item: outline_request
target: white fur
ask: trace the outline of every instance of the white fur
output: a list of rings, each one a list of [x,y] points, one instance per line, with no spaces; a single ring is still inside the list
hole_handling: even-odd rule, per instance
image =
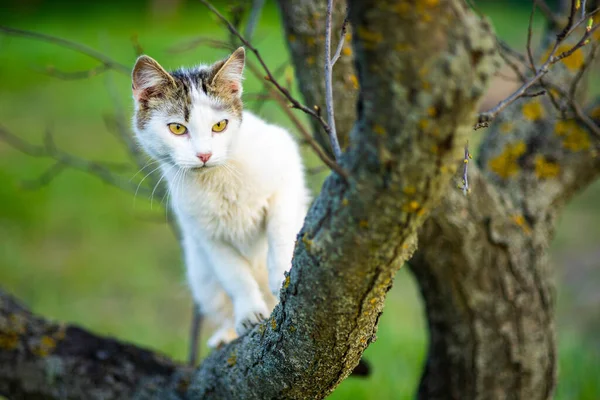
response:
[[[289,271],[296,237],[302,225],[309,201],[299,149],[290,134],[282,128],[268,124],[249,112],[244,112],[241,121],[225,109],[219,109],[219,100],[206,95],[200,88],[192,88],[193,106],[187,123],[178,115],[154,114],[145,129],[136,132],[140,142],[147,152],[163,162],[162,168],[168,182],[173,208],[182,230],[187,275],[194,299],[199,305],[202,313],[218,325],[217,331],[208,341],[213,348],[242,334],[269,315],[277,301],[285,272]],[[166,124],[175,122],[187,126],[189,135],[177,136],[170,133]],[[229,121],[226,130],[220,133],[212,133],[212,125],[224,119]],[[206,165],[196,157],[197,153],[213,153]]]

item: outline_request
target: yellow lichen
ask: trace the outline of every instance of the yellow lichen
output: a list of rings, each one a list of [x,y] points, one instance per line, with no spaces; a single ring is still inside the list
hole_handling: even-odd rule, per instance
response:
[[[407,2],[397,2],[391,7],[390,11],[391,11],[403,17],[407,15],[410,11],[411,7],[409,3]]]
[[[354,89],[358,89],[359,87],[359,83],[356,75],[354,74],[350,74],[348,77],[348,79]]]
[[[537,155],[535,159],[535,172],[536,176],[540,179],[555,178],[560,173],[560,168],[559,164],[553,162],[547,161],[543,155]]]
[[[488,167],[503,179],[506,179],[517,174],[519,170],[519,167],[517,163],[518,158],[526,152],[526,145],[522,140],[515,143],[509,143],[505,148],[502,153],[488,162]]]
[[[266,328],[266,324],[262,323],[261,323],[258,328],[258,331],[260,335],[264,335]]]
[[[544,111],[542,106],[540,102],[536,101],[532,101],[527,103],[522,106],[522,112],[524,116],[527,120],[534,121],[540,120],[544,115]]]
[[[291,34],[289,35],[288,36],[288,42],[293,43],[296,41],[296,36],[292,34]]]
[[[508,133],[512,132],[514,128],[514,124],[512,122],[506,121],[508,122],[503,122],[499,127],[500,132],[505,134]]]
[[[529,225],[525,219],[523,215],[517,214],[518,215],[513,215],[511,218],[514,223],[520,227],[521,227],[524,232],[524,233],[529,234],[531,233],[531,229]]]
[[[306,61],[307,65],[313,65],[315,62],[315,58],[314,56],[311,56],[307,57]]]
[[[342,201],[342,205],[345,206],[347,206],[349,203],[348,199],[346,198],[345,197]]]
[[[564,120],[556,122],[555,126],[555,131],[556,135],[562,138],[562,144],[564,148],[575,152],[589,149],[591,144],[590,141],[589,136],[586,131],[573,120],[569,120],[565,121]]]
[[[425,119],[421,119],[419,122],[419,129],[422,130],[426,130],[429,125],[429,120]]]
[[[362,228],[368,228],[369,225],[367,220],[360,220],[359,222],[359,226]]]
[[[289,287],[290,283],[290,276],[288,276],[290,275],[286,276],[283,287],[287,289]]]
[[[11,350],[17,347],[19,343],[19,337],[17,333],[15,332],[8,332],[4,333],[0,333],[0,349],[7,350]]]
[[[277,326],[277,325],[276,321],[274,317],[272,317],[270,321],[271,326],[272,330],[276,330]]]
[[[385,135],[386,131],[384,127],[378,124],[375,124],[372,129],[374,130],[372,131],[379,135]]]
[[[302,237],[302,241],[305,246],[306,250],[309,251],[311,250],[311,245],[312,247],[313,242],[311,239],[310,240],[305,232],[304,235]]]
[[[231,354],[227,360],[227,363],[229,367],[233,367],[236,364],[237,360],[237,356],[235,353],[231,353]]]
[[[415,194],[416,190],[417,189],[413,186],[407,186],[403,188],[403,190],[404,194],[408,195],[412,195]]]
[[[290,325],[289,330],[290,333],[294,333],[296,330],[297,329],[293,326],[291,326]]]
[[[438,109],[437,111],[436,107],[431,106],[427,108],[427,112],[430,117],[436,117],[438,112]]]
[[[56,346],[56,340],[51,337],[47,336],[43,336],[40,341],[37,345],[33,346],[32,351],[35,354],[41,357],[45,357],[49,355],[53,351]]]
[[[395,46],[395,50],[399,52],[404,52],[412,50],[412,45],[409,43],[397,43]]]

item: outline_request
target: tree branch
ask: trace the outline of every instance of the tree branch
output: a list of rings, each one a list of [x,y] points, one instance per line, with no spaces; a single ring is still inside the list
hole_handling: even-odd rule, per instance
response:
[[[90,399],[130,399],[136,397],[150,399],[157,388],[183,394],[188,384],[191,371],[159,354],[111,339],[94,335],[76,326],[52,323],[34,315],[12,297],[0,289],[0,393],[12,399],[42,398],[47,399],[81,398]]]
[[[324,61],[325,93],[327,120],[329,128],[328,133],[332,150],[336,160],[338,162],[341,156],[341,151],[337,136],[335,124],[333,95],[332,78],[332,65],[333,65],[331,57],[331,30],[333,6],[333,0],[327,0],[327,7],[325,25],[325,48]]]
[[[43,41],[55,44],[62,47],[68,48],[77,52],[88,56],[102,63],[107,68],[113,69],[118,72],[128,75],[131,73],[130,68],[95,50],[85,45],[49,35],[4,26],[0,26],[0,33],[10,36],[29,38]]]

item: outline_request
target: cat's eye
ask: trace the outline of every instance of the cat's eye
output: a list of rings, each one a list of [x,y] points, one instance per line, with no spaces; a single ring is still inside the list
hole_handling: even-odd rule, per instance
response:
[[[187,128],[183,125],[176,123],[172,123],[168,124],[168,125],[170,132],[176,135],[182,135],[186,133],[187,133]]]
[[[224,131],[227,126],[228,120],[224,119],[225,120],[222,120],[212,126],[212,131],[217,133],[220,132]]]

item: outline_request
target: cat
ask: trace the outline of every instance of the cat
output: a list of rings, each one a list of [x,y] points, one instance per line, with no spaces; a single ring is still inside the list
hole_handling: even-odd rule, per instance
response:
[[[244,109],[241,98],[245,51],[241,46],[227,58],[210,65],[168,72],[153,59],[145,55],[138,57],[132,73],[132,86],[135,111],[133,125],[139,145],[160,165],[171,195],[172,208],[180,226],[188,281],[194,299],[201,312],[218,327],[207,343],[213,349],[242,335],[268,316],[278,301],[285,274],[290,269],[296,237],[302,226],[309,202],[302,161],[298,146],[292,136],[283,128],[267,123]]]

